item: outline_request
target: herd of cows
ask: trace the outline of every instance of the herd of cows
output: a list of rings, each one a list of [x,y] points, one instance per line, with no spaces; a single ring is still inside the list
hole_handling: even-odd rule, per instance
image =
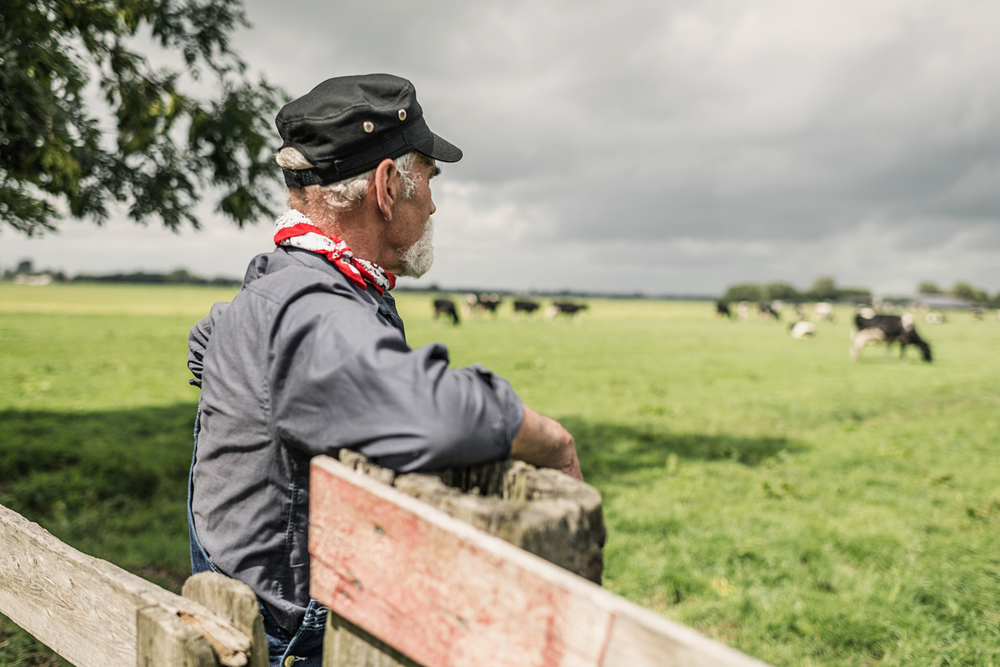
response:
[[[887,355],[893,344],[898,344],[900,348],[900,358],[905,360],[907,347],[912,345],[919,349],[924,361],[932,362],[932,348],[916,331],[912,314],[906,312],[901,315],[878,313],[872,307],[858,307],[851,333],[850,359],[856,361],[866,345],[885,342]],[[789,325],[789,334],[798,340],[816,335],[816,321],[836,321],[833,305],[824,301],[814,304],[811,322],[807,318],[803,304],[795,304],[796,320]],[[781,317],[782,303],[766,301],[758,304],[758,313],[761,318],[779,321]],[[719,300],[716,304],[716,311],[719,316],[733,319],[734,315],[727,302]],[[736,307],[737,316],[745,321],[750,315],[750,303],[741,301]],[[939,313],[927,313],[927,322],[938,323],[944,321]]]
[[[489,315],[496,316],[498,308],[505,300],[503,296],[496,293],[469,293],[464,296],[461,302],[466,317],[470,318],[479,315]],[[559,315],[570,317],[576,316],[589,307],[587,305],[565,301],[553,301],[551,305],[543,311],[546,318],[551,319]],[[459,308],[452,299],[440,298],[433,301],[434,319],[450,319],[454,325],[460,324]],[[543,307],[539,301],[525,298],[518,298],[513,301],[512,319],[517,320],[523,315],[530,319]]]
[[[909,313],[895,314],[880,312],[869,306],[859,306],[854,317],[849,352],[851,360],[857,360],[865,346],[884,342],[887,355],[894,344],[899,346],[901,359],[906,359],[906,350],[910,345],[918,349],[924,361],[931,362],[933,358],[930,344],[921,337],[915,328],[913,315]],[[458,302],[448,298],[433,299],[433,317],[435,321],[450,320],[454,326],[461,323],[460,309],[466,318],[485,316],[497,317],[499,306],[506,301],[502,294],[484,293],[468,293]],[[519,297],[512,300],[511,318],[517,321],[522,316],[531,319],[540,311],[548,320],[562,315],[578,322],[580,313],[589,307],[585,304],[555,300],[544,310],[541,301]],[[793,338],[802,339],[814,336],[817,331],[816,322],[837,321],[833,305],[827,302],[820,302],[813,305],[811,317],[807,317],[804,304],[794,304],[794,319],[787,328]],[[722,317],[746,320],[751,316],[751,303],[743,301],[731,307],[727,302],[721,300],[716,303],[716,313]],[[782,310],[787,306],[778,301],[766,301],[756,304],[758,317],[780,322]],[[930,311],[923,316],[928,323],[937,324],[946,321],[941,313]],[[973,311],[973,317],[977,317],[977,312]]]

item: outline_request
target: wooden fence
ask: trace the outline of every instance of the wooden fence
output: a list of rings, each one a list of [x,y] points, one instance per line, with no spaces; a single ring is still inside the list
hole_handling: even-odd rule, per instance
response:
[[[589,581],[453,517],[390,486],[363,475],[329,457],[315,457],[312,462],[309,535],[312,595],[331,609],[327,632],[341,634],[345,622],[393,649],[392,656],[399,664],[429,667],[466,667],[471,665],[565,667],[642,667],[683,665],[698,667],[764,667],[760,662],[611,593]],[[341,643],[327,640],[324,665],[347,665],[334,654]]]
[[[310,544],[312,595],[330,608],[323,667],[466,667],[475,665],[561,667],[622,666],[767,667],[760,662],[611,593],[597,585],[329,457],[315,457],[311,469]],[[78,667],[211,667],[264,667],[267,663],[266,643],[255,597],[245,585],[207,572],[190,578],[179,597],[107,563],[74,550],[14,512],[0,506],[0,611]]]
[[[205,573],[189,578],[180,597],[109,563],[86,555],[66,545],[37,525],[0,505],[0,611],[77,667],[266,667],[268,663],[264,633],[255,595],[245,584],[213,573]]]

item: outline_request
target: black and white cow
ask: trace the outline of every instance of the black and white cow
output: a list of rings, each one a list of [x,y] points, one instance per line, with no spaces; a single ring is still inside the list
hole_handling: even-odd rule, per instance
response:
[[[453,325],[458,325],[460,322],[456,307],[453,301],[449,299],[437,299],[433,301],[434,311],[434,319],[437,320],[442,316],[447,317],[451,317],[453,321]]]
[[[589,307],[585,304],[577,304],[569,302],[554,302],[546,311],[546,317],[550,319],[560,314],[573,318]]]
[[[856,331],[852,333],[852,344],[850,350],[851,359],[856,361],[864,346],[877,342],[885,342],[887,346],[887,352],[893,343],[900,343],[901,359],[905,358],[905,354],[907,345],[914,345],[920,348],[923,358],[927,363],[932,361],[931,349],[928,343],[921,339],[914,327],[912,316],[879,315],[877,314],[867,317],[860,313],[855,318]]]
[[[540,304],[537,302],[525,299],[514,300],[513,308],[512,319],[517,320],[522,312],[526,314],[530,320],[534,315],[536,311],[540,308]]]
[[[777,302],[763,301],[759,303],[760,315],[762,319],[773,319],[776,321],[780,321],[780,307]]]
[[[815,336],[816,332],[816,325],[810,322],[803,320],[799,320],[789,325],[789,329],[790,335],[795,339],[804,339],[810,337]]]
[[[481,311],[490,313],[496,316],[497,309],[503,300],[502,296],[496,293],[480,293],[478,296],[478,306]]]

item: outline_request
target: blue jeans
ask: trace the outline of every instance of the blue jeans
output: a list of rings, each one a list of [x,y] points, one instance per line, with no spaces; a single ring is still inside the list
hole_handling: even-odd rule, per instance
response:
[[[263,619],[264,630],[267,637],[270,667],[322,667],[322,653],[327,613],[327,608],[314,599],[310,599],[301,625],[294,634],[290,634],[276,622],[272,615],[262,603],[258,602]],[[200,427],[200,405],[194,428],[195,448],[192,459],[192,472],[189,476],[187,509],[191,551],[192,575],[209,570],[224,575],[210,559],[203,547],[196,533],[191,506],[193,487],[193,468],[197,453],[197,440]]]

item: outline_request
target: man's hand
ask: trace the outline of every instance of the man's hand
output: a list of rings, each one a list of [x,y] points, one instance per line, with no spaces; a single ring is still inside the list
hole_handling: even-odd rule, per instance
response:
[[[579,480],[583,479],[572,435],[556,421],[536,412],[525,404],[524,409],[524,418],[520,429],[512,442],[511,457],[539,467],[556,469]]]

